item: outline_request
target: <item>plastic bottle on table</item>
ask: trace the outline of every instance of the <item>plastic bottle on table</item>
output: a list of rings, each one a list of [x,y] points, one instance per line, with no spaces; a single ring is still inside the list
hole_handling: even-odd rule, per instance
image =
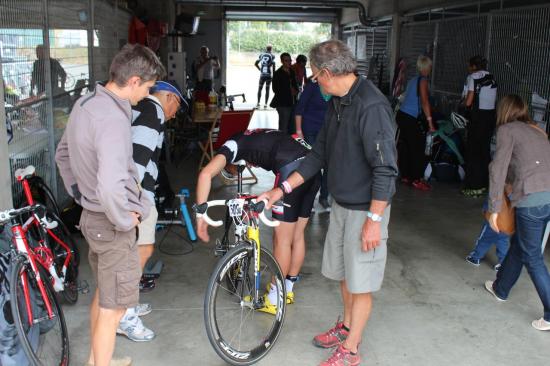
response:
[[[218,95],[217,94],[214,90],[211,90],[209,94],[209,106],[212,108],[217,106]]]

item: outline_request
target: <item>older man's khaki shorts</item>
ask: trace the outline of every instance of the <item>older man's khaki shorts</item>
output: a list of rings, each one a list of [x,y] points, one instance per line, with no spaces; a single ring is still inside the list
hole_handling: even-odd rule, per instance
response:
[[[93,272],[99,292],[99,306],[108,309],[116,309],[132,307],[138,305],[139,295],[139,282],[142,275],[136,241],[138,232],[137,228],[124,232],[117,231],[104,213],[97,213],[84,209],[80,221],[80,228],[89,246],[89,263]]]
[[[367,252],[363,252],[361,238],[362,228],[367,218],[367,212],[347,209],[334,202],[331,207],[330,222],[325,241],[322,265],[322,274],[327,278],[339,281],[345,280],[349,292],[358,294],[374,292],[380,290],[384,276],[387,253],[388,225],[391,207],[389,206],[385,209],[381,226],[381,240],[379,246]]]

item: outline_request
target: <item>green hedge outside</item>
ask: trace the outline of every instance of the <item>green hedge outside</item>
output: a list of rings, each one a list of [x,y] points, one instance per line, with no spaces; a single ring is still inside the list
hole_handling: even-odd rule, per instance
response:
[[[280,32],[272,31],[251,29],[247,31],[241,31],[240,35],[234,31],[229,31],[229,40],[230,48],[235,51],[246,52],[262,52],[267,44],[273,44],[273,53],[279,53],[286,52],[293,54],[306,53],[315,44],[327,39],[326,35],[322,34],[303,34],[292,32]]]

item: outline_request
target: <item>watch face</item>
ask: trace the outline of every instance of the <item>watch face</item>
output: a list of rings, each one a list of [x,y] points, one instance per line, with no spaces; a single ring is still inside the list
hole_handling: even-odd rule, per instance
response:
[[[382,221],[382,216],[379,215],[371,212],[369,211],[367,215],[367,216],[373,220],[373,221],[378,222]]]

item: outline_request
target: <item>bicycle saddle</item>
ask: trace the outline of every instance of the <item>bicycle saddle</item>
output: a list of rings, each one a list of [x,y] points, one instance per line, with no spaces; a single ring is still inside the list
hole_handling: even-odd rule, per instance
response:
[[[246,164],[246,161],[243,159],[240,160],[233,163],[233,164],[237,166],[246,166],[247,162]]]
[[[15,175],[16,179],[21,180],[34,175],[35,171],[36,170],[34,166],[30,165],[25,168],[20,168],[15,171]]]

